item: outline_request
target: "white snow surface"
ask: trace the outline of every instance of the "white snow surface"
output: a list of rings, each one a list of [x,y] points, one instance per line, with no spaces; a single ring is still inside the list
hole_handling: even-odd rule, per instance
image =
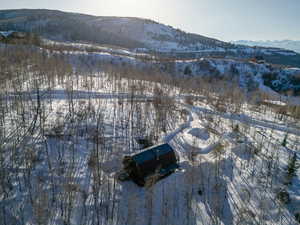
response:
[[[132,182],[117,182],[113,176],[122,166],[121,162],[124,155],[141,151],[140,147],[133,138],[143,135],[147,136],[153,127],[157,126],[156,119],[159,114],[151,101],[155,84],[145,83],[146,93],[134,97],[129,93],[131,81],[124,79],[118,81],[122,85],[113,85],[112,78],[106,74],[100,73],[86,79],[86,75],[76,75],[58,83],[54,90],[47,91],[47,83],[41,93],[46,117],[46,123],[49,128],[48,136],[39,138],[41,134],[27,136],[20,148],[20,154],[34,148],[41,156],[31,175],[38,185],[33,187],[34,193],[40,193],[37,188],[45,188],[44,192],[50,199],[52,187],[38,182],[54,182],[55,192],[59,196],[63,189],[72,187],[73,200],[70,217],[71,224],[94,224],[97,217],[104,224],[118,225],[129,224],[173,225],[192,224],[207,225],[253,223],[296,225],[293,215],[300,203],[299,182],[300,175],[299,170],[293,180],[292,185],[287,188],[292,200],[288,208],[282,207],[275,197],[276,193],[275,187],[281,187],[280,180],[290,154],[299,151],[300,128],[281,121],[270,112],[258,113],[243,105],[240,114],[215,111],[207,101],[196,102],[194,106],[184,104],[183,100],[186,96],[181,96],[174,87],[160,87],[176,99],[177,109],[166,112],[164,121],[166,132],[160,131],[161,141],[168,142],[176,151],[180,158],[180,170],[149,188],[140,188]],[[34,218],[30,208],[25,207],[29,199],[29,193],[17,190],[17,180],[13,179],[12,188],[14,194],[5,200],[6,219],[13,221],[20,221],[18,214],[28,224],[34,224]],[[105,140],[105,146],[99,149],[101,156],[100,168],[101,172],[98,204],[94,194],[96,170],[91,169],[88,163],[96,147],[95,142],[97,124],[103,132],[100,140]],[[46,224],[63,225],[62,210],[70,206],[68,196],[61,196],[56,204],[50,204],[48,219]],[[279,161],[274,162],[278,167],[278,178],[275,174],[277,167],[271,167],[271,172],[274,173],[273,189],[267,176],[268,168],[265,160],[272,156]],[[23,97],[30,107],[38,93],[24,90],[30,98]],[[70,108],[71,95],[76,112],[76,117],[69,121],[67,119]],[[45,150],[49,151],[53,172],[49,173]],[[8,168],[10,172],[26,170],[26,164]],[[58,129],[61,125],[64,136],[54,136],[51,130]],[[283,135],[289,133],[288,143],[286,147],[281,146]],[[74,82],[74,91],[67,89],[68,83],[74,79],[80,82]],[[11,101],[21,93],[11,93],[8,100]],[[262,152],[258,155],[251,152],[259,147]],[[6,128],[8,132],[13,125],[7,121]],[[187,117],[180,116],[180,110],[185,110]],[[37,203],[44,196],[37,194]],[[101,118],[102,123],[96,124],[96,118]],[[145,128],[139,129],[143,121]],[[10,147],[6,141],[4,149]],[[238,131],[232,131],[238,125]],[[66,160],[61,163],[60,157]],[[133,101],[138,103],[132,107]],[[48,205],[40,205],[41,209]],[[67,168],[62,172],[60,168]],[[85,116],[85,112],[91,112]],[[14,116],[13,110],[10,114]]]

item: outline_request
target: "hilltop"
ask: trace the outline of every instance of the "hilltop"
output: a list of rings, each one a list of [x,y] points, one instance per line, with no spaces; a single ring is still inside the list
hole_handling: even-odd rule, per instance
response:
[[[300,54],[293,51],[278,48],[258,47],[251,47],[244,45],[237,45],[197,34],[189,33],[183,31],[148,19],[127,17],[114,17],[96,16],[52,10],[40,9],[20,9],[18,10],[0,10],[0,30],[4,31],[9,30],[15,30],[35,33],[45,38],[58,41],[81,42],[115,46],[132,49],[138,52],[153,52],[162,54],[168,57],[185,58],[196,58],[208,56],[244,58],[250,58],[258,55],[263,56],[270,63],[280,64],[297,67],[300,67]]]

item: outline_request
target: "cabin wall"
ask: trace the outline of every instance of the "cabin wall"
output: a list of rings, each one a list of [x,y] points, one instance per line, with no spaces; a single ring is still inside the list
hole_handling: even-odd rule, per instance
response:
[[[130,177],[136,184],[140,186],[144,186],[145,183],[144,176],[141,171],[139,167],[136,165],[131,165],[130,169],[131,170],[127,171]]]

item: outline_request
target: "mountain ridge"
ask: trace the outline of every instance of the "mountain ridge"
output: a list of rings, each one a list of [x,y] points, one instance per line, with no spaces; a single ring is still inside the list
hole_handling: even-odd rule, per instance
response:
[[[300,53],[300,40],[293,40],[285,39],[283,40],[260,40],[256,41],[252,40],[241,40],[231,41],[231,43],[238,44],[248,45],[251,46],[258,46],[271,47],[275,47],[282,48],[294,51],[298,53]]]
[[[279,64],[295,67],[300,67],[300,54],[290,50],[264,47],[251,47],[244,45],[226,42],[194,33],[188,33],[170,26],[159,23],[153,20],[133,17],[96,16],[78,13],[74,13],[55,10],[41,9],[18,9],[16,10],[0,10],[0,31],[11,30],[15,30],[35,33],[46,39],[70,42],[75,42],[92,43],[104,45],[110,45],[133,50],[137,52],[147,53],[150,52],[177,59],[185,59],[207,57],[235,58],[250,59],[261,55],[268,63]]]
[[[56,10],[40,9],[18,9],[16,10],[0,10],[0,29],[15,28],[13,27],[26,31],[33,31],[38,33],[56,39],[60,39],[54,36],[52,32],[61,32],[60,28],[69,28],[69,33],[67,30],[63,30],[63,39],[74,41],[94,41],[98,43],[104,43],[109,41],[104,38],[99,38],[97,32],[105,36],[109,36],[111,40],[121,36],[124,41],[120,43],[126,47],[150,47],[145,45],[145,43],[140,43],[140,38],[146,38],[150,36],[149,40],[154,42],[147,45],[150,45],[157,47],[159,41],[175,40],[185,42],[215,42],[212,44],[227,45],[231,45],[231,44],[197,34],[187,33],[169,26],[161,24],[153,20],[141,18],[133,17],[96,16],[78,13],[65,12]],[[88,32],[93,38],[78,34],[78,26],[81,26],[82,32]],[[152,27],[162,32],[156,36],[148,29]],[[127,41],[135,42],[133,43],[124,43]],[[170,34],[174,34],[173,38]],[[138,32],[144,30],[144,32]],[[128,33],[125,32],[127,29]]]

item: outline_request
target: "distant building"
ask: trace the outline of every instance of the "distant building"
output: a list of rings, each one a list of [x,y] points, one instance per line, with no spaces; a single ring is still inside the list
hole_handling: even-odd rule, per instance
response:
[[[255,58],[250,59],[250,61],[256,63],[261,64],[265,64],[266,62],[266,61],[263,56],[259,55],[257,56],[253,57]]]
[[[19,32],[15,31],[16,32],[12,32],[10,35],[11,38],[20,39],[24,39],[30,36],[30,34],[28,33],[23,32]]]
[[[22,32],[14,31],[0,31],[0,35],[2,39],[17,38],[24,38],[26,37],[26,33]]]
[[[11,31],[0,31],[0,41],[3,42],[10,44],[27,44],[29,43],[34,44],[32,43],[37,44],[39,43],[39,39],[38,36],[32,33],[27,32]]]
[[[262,64],[266,63],[265,59],[263,58],[265,57],[258,55],[260,56],[255,56],[256,63],[261,64]]]
[[[0,40],[5,40],[10,36],[13,31],[0,31]]]

